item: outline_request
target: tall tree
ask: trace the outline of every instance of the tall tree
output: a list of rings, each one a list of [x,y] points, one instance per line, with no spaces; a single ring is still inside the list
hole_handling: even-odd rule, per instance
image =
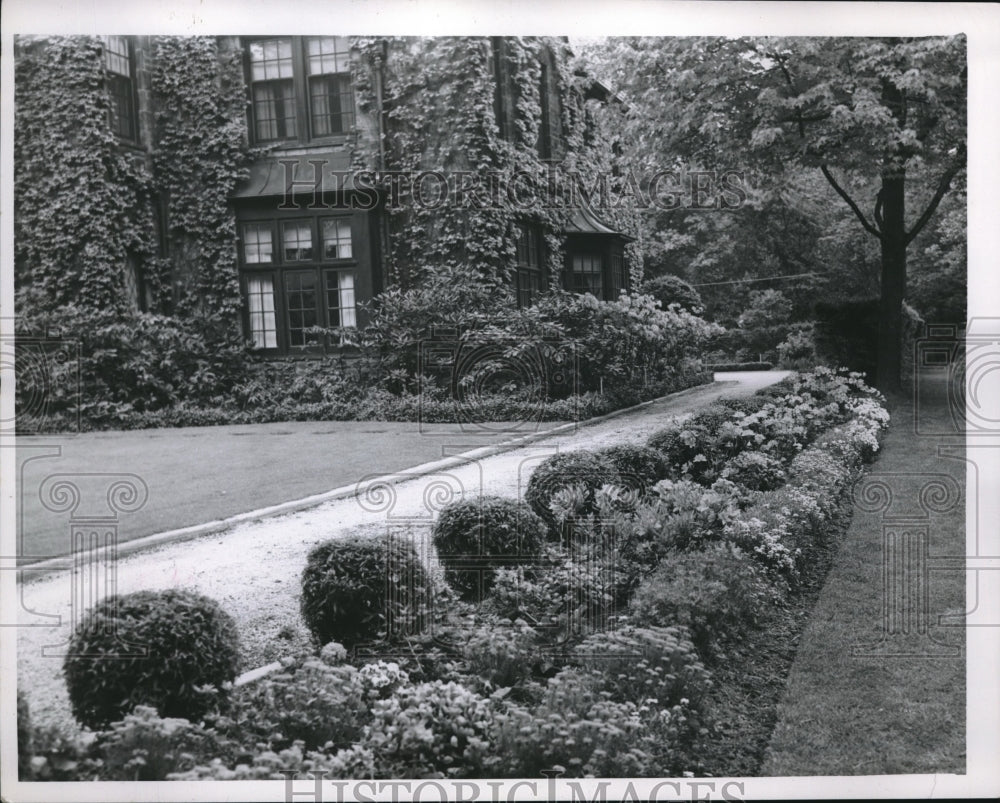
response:
[[[610,75],[631,107],[631,138],[648,168],[683,157],[704,166],[747,167],[779,188],[804,171],[818,170],[864,231],[877,240],[881,254],[881,308],[878,349],[878,382],[886,390],[900,386],[902,305],[906,289],[907,248],[933,217],[956,176],[964,171],[966,151],[966,47],[964,35],[945,37],[877,39],[859,38],[697,38],[693,39],[633,38],[608,41],[589,53]],[[908,213],[907,200],[921,202]]]

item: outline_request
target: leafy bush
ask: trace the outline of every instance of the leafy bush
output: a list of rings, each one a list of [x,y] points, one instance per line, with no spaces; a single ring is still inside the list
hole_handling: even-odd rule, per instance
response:
[[[511,624],[488,623],[474,629],[461,647],[462,655],[467,663],[469,672],[483,680],[486,688],[490,690],[517,686],[532,675],[534,667],[539,660],[539,637],[535,630],[520,619]]]
[[[225,700],[228,685],[235,679],[238,660],[238,640],[235,622],[215,601],[189,590],[175,589],[163,591],[143,591],[105,598],[87,613],[75,632],[63,667],[74,716],[83,724],[95,729],[118,719],[138,705],[154,706],[164,717],[182,717],[195,720]]]
[[[780,460],[773,456],[761,451],[753,450],[746,450],[727,461],[720,475],[722,479],[729,480],[750,490],[759,491],[766,491],[773,490],[781,486],[786,481],[786,473]]]
[[[442,510],[434,527],[432,538],[440,560],[445,567],[445,577],[463,598],[478,600],[488,592],[493,583],[493,569],[535,559],[546,539],[546,524],[524,503],[497,496],[484,496],[454,502]]]
[[[322,542],[310,551],[302,577],[301,611],[306,625],[318,646],[335,640],[350,648],[364,641],[383,639],[420,631],[426,623],[432,601],[432,582],[412,543],[387,535],[376,537],[357,535]]]
[[[877,383],[876,369],[877,365],[876,345],[878,341],[879,299],[855,299],[837,302],[820,302],[816,304],[815,349],[819,359],[831,365],[842,365],[865,375],[871,384]]]
[[[631,619],[641,626],[659,626],[678,625],[686,627],[698,652],[707,659],[717,656],[721,645],[745,636],[750,629],[760,625],[766,618],[769,609],[780,600],[780,592],[740,550],[724,544],[712,544],[701,550],[668,556],[635,592],[630,608]]]
[[[670,707],[686,700],[693,710],[699,707],[710,686],[710,676],[701,663],[687,632],[683,628],[654,626],[636,627],[628,625],[590,635],[575,647],[572,660],[579,666],[600,672],[604,690],[610,693],[612,699],[640,704],[653,698],[659,706]]]
[[[652,767],[650,756],[638,746],[644,734],[641,709],[633,703],[614,701],[601,691],[601,676],[569,667],[549,680],[542,701],[534,707],[512,705],[500,724],[496,737],[496,750],[507,777],[539,777],[543,771],[559,767],[570,777],[629,777],[649,774]]]
[[[596,451],[598,456],[607,460],[619,472],[623,484],[643,492],[653,485],[667,476],[667,468],[663,456],[655,449],[648,446],[628,444],[621,444]]]
[[[165,781],[169,774],[191,770],[200,761],[229,753],[229,747],[214,730],[191,723],[187,719],[161,717],[153,707],[137,706],[133,712],[126,714],[123,720],[112,724],[109,730],[98,734],[93,751],[100,760],[100,780],[121,781]]]
[[[286,749],[298,740],[308,749],[320,749],[330,741],[339,747],[347,746],[358,738],[369,717],[368,707],[372,701],[374,688],[365,688],[363,676],[355,667],[348,665],[332,666],[318,658],[309,658],[296,665],[236,689],[232,699],[232,710],[229,716],[234,737],[238,735],[245,744],[265,743],[272,750]]]
[[[816,352],[815,334],[813,323],[795,325],[790,331],[788,335],[777,347],[779,364],[782,368],[800,370],[813,368],[817,363],[818,359]]]
[[[581,450],[556,454],[547,458],[536,467],[529,480],[523,497],[530,506],[552,529],[557,524],[550,504],[558,491],[574,486],[582,486],[586,501],[586,513],[594,512],[594,494],[601,486],[620,483],[621,476],[607,457]]]
[[[715,404],[726,408],[735,412],[741,412],[745,414],[751,414],[757,412],[768,403],[768,399],[758,394],[751,395],[730,397],[724,397],[715,401]]]
[[[644,281],[642,285],[642,292],[659,301],[662,308],[667,309],[670,304],[678,304],[680,308],[693,314],[700,315],[704,309],[701,297],[697,290],[679,277],[667,273]]]
[[[552,547],[540,565],[498,570],[491,593],[484,602],[484,611],[500,618],[510,620],[525,619],[535,627],[542,638],[557,642],[573,631],[588,631],[604,626],[615,605],[614,593],[617,577],[615,565],[597,544],[592,549],[583,544],[574,554]]]
[[[493,744],[496,727],[496,710],[493,702],[456,683],[436,681],[415,686],[404,686],[392,697],[375,703],[372,710],[373,717],[360,744],[337,755],[346,768],[364,767],[368,776],[352,775],[356,777],[403,778],[470,778],[491,777],[498,760]]]

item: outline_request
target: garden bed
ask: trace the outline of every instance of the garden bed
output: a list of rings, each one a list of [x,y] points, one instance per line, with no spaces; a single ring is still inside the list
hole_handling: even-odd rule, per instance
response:
[[[332,777],[480,777],[534,774],[555,765],[571,776],[726,772],[727,766],[703,751],[703,740],[731,738],[732,766],[745,771],[758,759],[767,714],[754,735],[738,733],[755,708],[755,677],[768,677],[791,659],[787,634],[809,606],[809,588],[836,539],[840,495],[875,452],[887,418],[876,394],[854,379],[819,370],[756,396],[715,405],[651,437],[649,446],[564,454],[533,473],[524,502],[499,499],[478,527],[467,522],[446,537],[443,514],[434,536],[453,591],[415,555],[381,548],[376,539],[350,543],[374,578],[410,578],[390,598],[404,607],[350,611],[349,600],[329,610],[318,603],[364,573],[332,574],[321,568],[329,558],[314,555],[304,612],[317,644],[327,643],[320,656],[291,662],[284,672],[228,695],[218,688],[222,716],[208,716],[201,724],[165,725],[153,711],[141,710],[100,736],[74,769],[79,777],[280,778],[279,769],[326,769]],[[483,587],[455,580],[465,570],[461,538],[474,540]],[[155,766],[134,764],[123,744],[162,756]],[[527,553],[509,539],[529,531],[540,534]],[[392,572],[377,563],[384,554],[395,555]],[[528,529],[498,522],[535,521]],[[44,743],[35,756],[52,755]]]

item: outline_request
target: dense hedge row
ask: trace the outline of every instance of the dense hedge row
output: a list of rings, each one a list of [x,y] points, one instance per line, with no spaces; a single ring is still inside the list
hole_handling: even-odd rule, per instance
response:
[[[501,421],[581,420],[711,380],[697,356],[714,327],[686,311],[660,308],[649,295],[623,296],[613,303],[562,292],[549,294],[528,310],[505,308],[489,290],[452,281],[452,285],[383,293],[371,310],[367,327],[329,334],[353,342],[339,357],[260,362],[237,340],[208,342],[199,324],[140,312],[124,323],[116,316],[69,305],[57,311],[22,317],[17,322],[19,336],[44,338],[51,347],[21,354],[27,366],[16,389],[22,431],[220,425],[294,420]]]
[[[540,465],[530,503],[541,519],[514,500],[463,501],[443,511],[435,537],[445,569],[479,560],[488,577],[467,605],[457,599],[440,572],[380,540],[338,539],[319,546],[304,574],[304,610],[320,648],[318,656],[287,661],[281,672],[236,690],[200,721],[163,719],[154,709],[139,707],[99,736],[79,759],[75,777],[158,779],[283,779],[282,770],[323,771],[328,778],[397,777],[526,777],[558,765],[568,777],[667,775],[698,769],[698,744],[711,722],[711,669],[798,590],[799,578],[833,536],[844,492],[877,451],[888,417],[879,395],[852,375],[819,369],[791,377],[753,397],[721,401],[654,434],[648,446],[560,455]],[[35,738],[35,756],[55,756],[56,747]],[[50,766],[35,760],[34,777],[57,777]]]

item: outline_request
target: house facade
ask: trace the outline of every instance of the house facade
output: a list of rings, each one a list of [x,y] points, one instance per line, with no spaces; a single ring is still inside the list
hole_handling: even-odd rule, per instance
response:
[[[344,340],[330,334],[365,324],[365,305],[388,287],[412,287],[444,277],[486,285],[502,305],[527,306],[553,287],[612,300],[640,278],[635,208],[603,203],[622,172],[614,122],[621,105],[601,85],[574,68],[569,44],[561,38],[394,38],[284,35],[257,37],[176,37],[122,36],[18,39],[15,133],[16,277],[19,315],[71,304],[128,315],[150,313],[197,320],[208,330],[243,337],[263,356],[308,355],[339,349]]]

